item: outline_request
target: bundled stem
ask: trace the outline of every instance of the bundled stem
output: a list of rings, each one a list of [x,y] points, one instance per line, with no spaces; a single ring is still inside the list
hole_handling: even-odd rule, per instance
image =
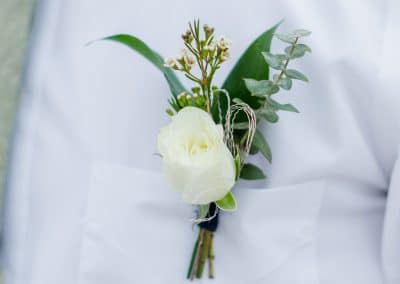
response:
[[[214,258],[213,245],[213,235],[214,233],[204,228],[200,228],[199,231],[197,240],[194,247],[190,264],[189,269],[187,275],[187,279],[193,280],[195,278],[202,278],[206,262],[208,261],[208,278],[214,278],[214,271],[213,262]]]

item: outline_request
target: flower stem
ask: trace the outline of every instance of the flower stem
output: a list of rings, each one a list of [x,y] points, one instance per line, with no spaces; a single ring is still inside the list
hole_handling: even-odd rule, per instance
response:
[[[208,257],[209,248],[210,234],[211,232],[205,229],[200,229],[204,231],[204,242],[200,250],[199,260],[198,265],[198,267],[196,275],[197,278],[201,278],[203,273],[205,264]]]
[[[187,279],[190,279],[192,276],[193,266],[196,258],[198,247],[199,242],[200,238],[200,233],[199,235],[194,246],[192,254],[188,271],[187,275]]]
[[[193,250],[189,267],[187,274],[187,279],[193,280],[194,278],[198,278],[198,279],[202,278],[206,262],[208,261],[208,275],[209,279],[214,278],[214,271],[213,262],[214,258],[213,247],[213,232],[203,228],[200,228],[196,242]]]
[[[273,81],[274,85],[278,85],[280,81],[285,73],[287,68],[290,61],[290,57],[286,60],[286,61],[283,68],[282,69],[275,82],[274,83]],[[289,56],[290,56],[293,54],[295,48],[299,38],[297,36],[295,40],[292,44],[289,52]]]
[[[199,231],[199,240],[197,244],[196,246],[195,244],[196,251],[196,255],[194,261],[190,279],[193,280],[196,275],[197,275],[200,261],[202,246],[203,248],[204,236],[204,231],[205,230],[201,229]]]
[[[211,231],[210,234],[210,238],[208,254],[208,275],[210,279],[214,278],[214,267],[213,263],[214,259],[213,244],[213,239],[214,235]]]

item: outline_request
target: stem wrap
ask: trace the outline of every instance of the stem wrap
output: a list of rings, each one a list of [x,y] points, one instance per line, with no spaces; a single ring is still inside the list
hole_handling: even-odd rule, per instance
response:
[[[219,221],[219,215],[218,211],[216,214],[217,206],[214,204],[216,203],[211,203],[209,209],[208,213],[206,217],[207,218],[208,218],[215,215],[215,217],[208,221],[202,222],[198,224],[199,227],[207,230],[211,232],[215,232],[217,229]]]

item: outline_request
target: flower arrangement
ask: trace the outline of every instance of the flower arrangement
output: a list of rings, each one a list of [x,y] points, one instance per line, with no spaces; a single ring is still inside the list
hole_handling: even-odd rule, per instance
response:
[[[104,39],[121,43],[133,49],[151,62],[163,73],[172,94],[169,100],[170,107],[166,111],[172,118],[171,123],[160,130],[158,137],[158,149],[163,161],[163,171],[169,186],[182,195],[183,201],[195,206],[197,214],[193,221],[199,228],[187,275],[188,279],[202,278],[207,263],[208,265],[208,278],[215,278],[213,238],[218,226],[220,211],[233,211],[238,206],[232,191],[238,179],[254,180],[267,178],[264,171],[257,166],[247,162],[247,156],[260,154],[271,163],[272,159],[271,150],[264,135],[259,131],[258,126],[261,121],[275,123],[279,120],[278,111],[300,112],[292,105],[279,103],[272,97],[281,90],[290,90],[294,80],[308,81],[307,77],[299,71],[289,68],[290,61],[302,57],[312,49],[299,41],[312,33],[306,30],[296,30],[288,34],[275,33],[279,24],[266,31],[251,43],[221,86],[215,85],[213,81],[215,74],[230,57],[231,41],[223,36],[216,38],[214,28],[206,25],[201,26],[199,20],[194,20],[182,36],[184,48],[176,58],[163,58],[139,39],[133,36],[122,34],[111,36]],[[288,44],[283,53],[275,54],[270,52],[271,41],[274,37]],[[193,85],[190,90],[186,89],[174,73],[181,72]],[[270,70],[276,70],[275,74],[270,77]]]

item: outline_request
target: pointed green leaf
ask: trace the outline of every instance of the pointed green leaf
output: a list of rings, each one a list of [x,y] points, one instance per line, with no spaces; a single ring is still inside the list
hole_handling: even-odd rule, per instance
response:
[[[308,82],[308,78],[303,74],[300,72],[296,70],[291,69],[287,69],[289,70],[286,70],[286,73],[287,77],[294,79],[300,80],[303,81]]]
[[[119,34],[111,36],[101,39],[102,40],[107,40],[117,42],[125,45],[137,52],[149,61],[159,69],[164,75],[166,79],[172,94],[176,97],[179,94],[185,90],[184,86],[181,83],[173,71],[169,68],[164,66],[164,60],[158,53],[153,50],[141,40],[135,36],[124,34]]]
[[[270,147],[265,138],[263,134],[258,130],[256,130],[253,140],[253,141],[252,145],[258,149],[259,149],[262,154],[269,162],[270,164],[272,161],[272,153]]]
[[[250,92],[246,88],[243,78],[251,78],[255,80],[267,80],[269,75],[268,66],[261,53],[270,50],[271,42],[275,31],[280,23],[260,35],[256,40],[254,40],[242,55],[224,82],[222,88],[227,90],[232,98],[240,98],[244,101],[252,106],[259,105],[258,99],[250,96]],[[226,109],[226,104],[223,108]]]
[[[228,192],[225,196],[224,198],[215,202],[218,208],[224,211],[232,211],[236,210],[237,204],[236,206],[236,201],[232,192]]]
[[[240,176],[241,179],[250,180],[266,179],[266,176],[261,169],[256,166],[252,164],[248,163],[243,165]]]
[[[292,80],[289,78],[282,78],[279,85],[280,85],[280,87],[286,90],[290,90],[292,86]]]

